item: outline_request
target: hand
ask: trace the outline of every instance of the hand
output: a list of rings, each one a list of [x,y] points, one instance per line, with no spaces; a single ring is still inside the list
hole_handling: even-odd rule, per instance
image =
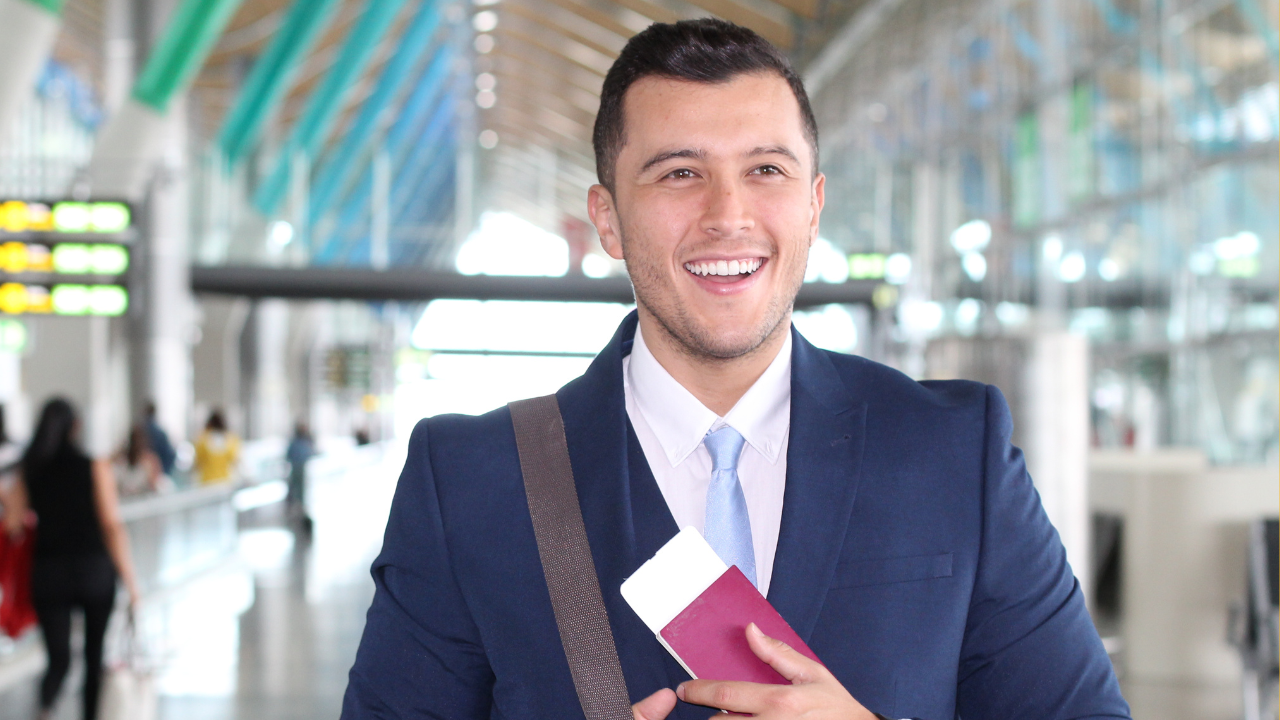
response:
[[[678,697],[686,702],[767,719],[784,720],[875,720],[875,716],[852,697],[832,674],[822,665],[802,655],[781,641],[768,637],[752,622],[745,631],[748,643],[755,655],[791,682],[790,686],[729,681],[694,680],[683,683],[676,690]],[[652,700],[653,695],[640,705]]]
[[[138,588],[135,582],[130,581],[126,583],[126,588],[129,598],[129,608],[130,613],[136,613],[140,603],[141,596]]]
[[[634,720],[664,720],[674,708],[676,703],[676,694],[669,689],[664,688],[656,692],[632,706]]]

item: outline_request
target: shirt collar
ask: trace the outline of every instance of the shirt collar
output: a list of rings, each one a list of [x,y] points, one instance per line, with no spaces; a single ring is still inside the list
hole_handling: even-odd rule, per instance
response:
[[[783,347],[761,376],[726,415],[721,419],[670,375],[648,350],[638,325],[625,377],[638,408],[653,431],[673,467],[684,461],[702,442],[707,432],[727,424],[743,435],[747,443],[772,463],[776,463],[788,432],[791,394],[791,333],[787,333]]]

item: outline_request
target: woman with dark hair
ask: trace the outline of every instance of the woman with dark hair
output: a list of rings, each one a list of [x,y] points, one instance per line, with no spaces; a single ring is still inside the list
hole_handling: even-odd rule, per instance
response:
[[[115,598],[117,577],[122,579],[129,594],[131,609],[136,606],[138,597],[125,526],[121,520],[115,481],[108,461],[91,459],[78,445],[80,423],[72,404],[57,397],[44,405],[35,432],[19,464],[20,479],[5,506],[5,526],[9,532],[20,532],[28,508],[36,513],[37,523],[32,580],[32,597],[47,649],[48,666],[40,687],[41,718],[49,717],[70,665],[71,610],[78,608],[84,613],[85,683],[83,697],[83,718],[96,719],[102,676],[103,640]]]
[[[162,463],[150,445],[148,432],[144,424],[134,425],[122,449],[115,455],[113,464],[120,494],[125,497],[150,492],[160,492],[164,486],[164,477],[162,473]]]

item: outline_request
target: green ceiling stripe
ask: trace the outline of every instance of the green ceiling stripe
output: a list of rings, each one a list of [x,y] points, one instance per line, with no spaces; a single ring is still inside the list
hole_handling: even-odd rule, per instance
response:
[[[147,61],[134,86],[132,95],[135,100],[164,114],[171,99],[183,90],[202,65],[242,0],[184,0],[177,8]]]
[[[260,188],[254,201],[262,212],[269,214],[275,209],[287,191],[293,153],[300,150],[312,159],[316,156],[342,106],[341,101],[349,89],[362,74],[389,27],[404,5],[405,0],[369,0],[359,20],[349,33],[337,58],[320,84],[309,98],[302,115],[295,125],[284,148],[281,152],[274,171]]]
[[[56,16],[60,16],[66,0],[26,0],[31,4],[43,9]]]
[[[248,76],[234,105],[225,120],[218,141],[226,157],[234,162],[252,147],[267,117],[272,114],[283,97],[294,72],[330,20],[337,5],[337,0],[296,0],[267,49],[254,65]]]

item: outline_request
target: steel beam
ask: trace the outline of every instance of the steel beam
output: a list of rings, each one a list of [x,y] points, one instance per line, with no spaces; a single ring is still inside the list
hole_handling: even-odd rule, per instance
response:
[[[590,136],[594,125],[596,114],[566,100],[553,91],[545,88],[528,88],[510,75],[504,74],[499,76],[500,81],[496,89],[499,104],[506,99],[515,98],[539,110],[546,109],[580,125],[586,136]],[[504,77],[507,82],[500,82]]]
[[[503,25],[495,32],[498,37],[508,39],[513,39],[522,44],[539,49],[563,59],[603,79],[611,63],[612,59],[584,46],[579,47],[585,57],[577,57],[560,45],[550,43],[543,39]]]
[[[554,278],[476,275],[472,276],[411,268],[394,268],[382,271],[352,268],[223,267],[192,267],[191,288],[195,293],[260,298],[388,300],[425,301],[443,298],[491,300],[529,300],[633,303],[634,299],[630,281],[625,276],[597,279],[570,276]],[[878,283],[871,281],[853,281],[840,284],[809,283],[802,286],[796,301],[797,308],[831,303],[868,304]]]
[[[612,3],[637,13],[655,22],[674,23],[682,19],[680,15],[662,6],[647,0],[611,0]]]
[[[625,39],[629,38],[637,32],[618,21],[611,15],[573,0],[543,0],[549,4],[556,6]]]
[[[751,29],[767,40],[784,50],[790,49],[794,43],[794,32],[788,24],[781,23],[753,9],[730,0],[687,0],[692,4],[724,19]]]
[[[509,13],[533,23],[542,29],[559,35],[566,39],[584,46],[612,60],[618,58],[619,50],[603,45],[595,40],[582,35],[558,23],[546,16],[528,8],[517,2],[513,2],[501,6],[504,13]]]
[[[818,4],[818,0],[770,0],[774,3],[798,15],[810,20],[816,17]]]
[[[499,103],[491,112],[497,111],[499,116],[505,114],[507,122],[518,126],[523,123],[532,123],[549,133],[551,138],[558,138],[559,144],[568,141],[584,151],[591,146],[589,131],[587,138],[567,134],[564,129],[555,127],[546,122],[546,118],[541,118],[529,111],[523,104],[516,102]]]
[[[535,47],[528,53],[529,48],[513,48],[511,43],[498,44],[492,55],[500,60],[513,62],[522,67],[533,68],[576,88],[589,93],[596,98],[597,105],[602,86],[603,78],[595,73],[586,71],[560,56]],[[548,61],[553,62],[555,66],[549,65]]]
[[[516,123],[514,119],[497,117],[489,124],[501,136],[512,136],[538,147],[558,150],[563,153],[574,156],[571,160],[578,160],[575,164],[594,173],[594,157],[583,153],[591,151],[589,146],[582,148],[580,142],[573,145],[566,145],[565,140],[562,136],[548,134],[537,127],[531,127],[527,121]],[[519,115],[520,120],[526,120],[525,116]]]
[[[585,113],[588,119],[586,124],[592,125],[599,108],[599,98],[574,86],[566,87],[559,77],[536,67],[505,63],[492,68],[493,73],[499,81],[498,92],[502,92],[507,85],[513,82],[525,87],[525,92],[538,92],[539,96],[554,97],[557,102],[573,107],[575,112]]]

